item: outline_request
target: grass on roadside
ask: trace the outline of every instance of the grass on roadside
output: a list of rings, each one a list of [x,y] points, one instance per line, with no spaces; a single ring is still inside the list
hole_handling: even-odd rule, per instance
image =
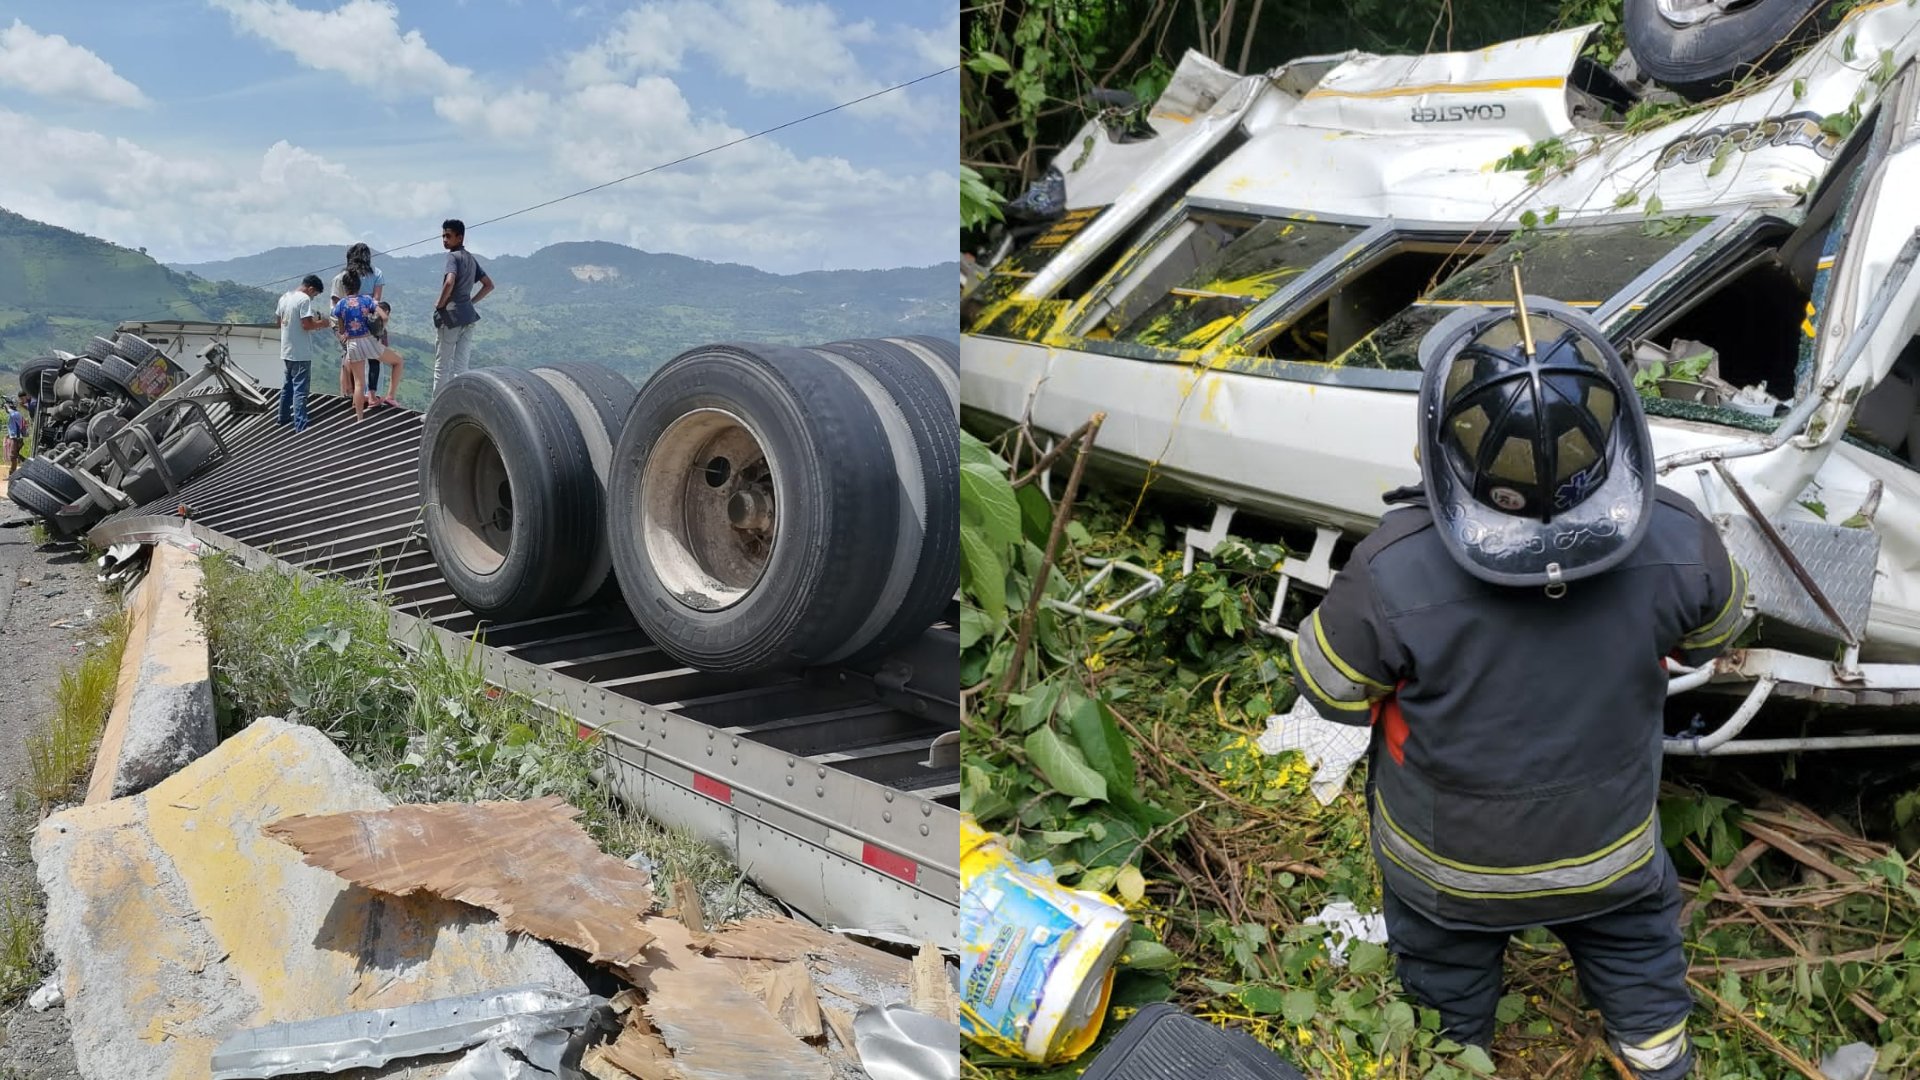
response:
[[[36,987],[43,978],[40,919],[35,895],[0,885],[0,1006],[10,1004]]]
[[[112,704],[129,627],[123,613],[115,611],[96,626],[97,635],[83,651],[77,663],[61,672],[55,694],[54,709],[46,730],[29,738],[28,748],[32,790],[43,809],[69,797],[88,774]]]
[[[676,877],[693,879],[715,918],[769,911],[771,904],[741,881],[740,872],[724,854],[685,832],[663,828],[626,810],[591,778],[601,750],[536,703],[487,684],[474,656],[432,646],[407,654],[388,639],[386,616],[372,590],[332,580],[311,580],[277,570],[250,571],[217,555],[203,560],[205,588],[196,609],[208,632],[216,699],[224,736],[260,716],[273,715],[320,728],[396,802],[409,803],[528,799],[557,794],[582,810],[582,823],[603,849],[621,858],[641,851],[654,870],[663,902]]]

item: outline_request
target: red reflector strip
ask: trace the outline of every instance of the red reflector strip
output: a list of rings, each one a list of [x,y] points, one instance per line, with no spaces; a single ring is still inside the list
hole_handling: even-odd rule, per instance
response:
[[[900,855],[866,842],[863,846],[862,860],[865,865],[909,883],[914,883],[917,878],[918,865],[913,859]]]
[[[576,734],[579,739],[584,740],[591,739],[595,732],[594,729],[585,724],[577,724]]]
[[[695,791],[719,802],[730,804],[732,800],[733,789],[728,785],[703,775],[695,773],[693,779],[693,786]]]

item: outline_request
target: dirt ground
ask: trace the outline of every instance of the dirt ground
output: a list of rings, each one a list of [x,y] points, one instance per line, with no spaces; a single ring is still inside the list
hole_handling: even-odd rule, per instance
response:
[[[31,796],[27,742],[48,717],[59,670],[79,653],[89,608],[98,617],[113,605],[95,579],[96,569],[76,547],[64,546],[35,547],[24,515],[9,501],[0,500],[0,882],[16,896],[31,896],[37,906],[42,901],[29,850],[30,835],[40,816]],[[0,1080],[78,1080],[65,1012],[60,1008],[37,1014],[22,1002],[0,1009]]]

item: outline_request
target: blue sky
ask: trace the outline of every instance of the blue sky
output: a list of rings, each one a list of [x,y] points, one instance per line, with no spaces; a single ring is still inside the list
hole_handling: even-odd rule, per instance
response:
[[[0,171],[0,207],[184,263],[225,258],[285,245],[368,241],[378,250],[434,236],[444,215],[480,222],[950,66],[957,60],[958,16],[952,0],[248,0],[0,2],[0,146],[21,148]],[[474,231],[468,241],[481,254],[524,254],[553,241],[599,239],[782,271],[920,265],[949,260],[956,217],[957,77],[952,73],[666,171]]]

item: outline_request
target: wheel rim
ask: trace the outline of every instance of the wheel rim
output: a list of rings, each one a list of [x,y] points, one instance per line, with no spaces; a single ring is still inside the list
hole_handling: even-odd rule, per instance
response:
[[[722,409],[699,409],[677,418],[665,429],[650,452],[639,479],[641,493],[639,538],[654,571],[668,592],[694,611],[718,611],[740,602],[761,578],[772,556],[778,528],[777,475],[761,443],[741,418]]]
[[[439,475],[440,502],[449,550],[465,568],[482,575],[496,572],[504,564],[512,543],[514,510],[510,478],[498,448],[482,427],[469,422],[450,426],[441,436],[435,470]]]

